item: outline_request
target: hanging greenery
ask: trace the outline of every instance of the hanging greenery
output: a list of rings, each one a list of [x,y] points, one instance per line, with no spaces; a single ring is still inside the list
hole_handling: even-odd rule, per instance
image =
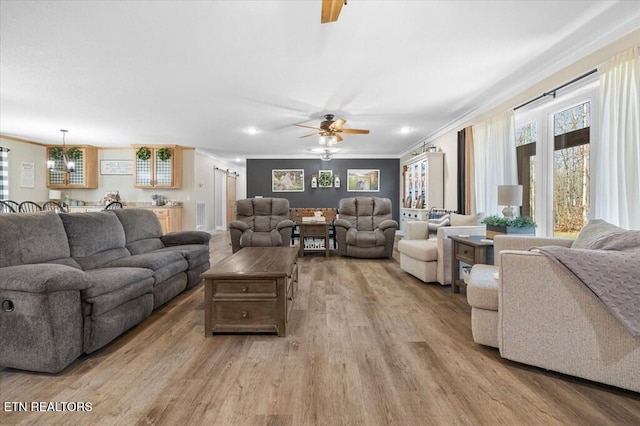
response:
[[[79,148],[71,147],[67,152],[68,159],[74,161],[80,159],[82,156],[82,152]]]
[[[171,149],[167,148],[160,148],[157,152],[157,154],[158,158],[162,161],[166,161],[166,160],[170,159],[172,154]]]
[[[318,184],[322,187],[330,187],[333,183],[332,174],[331,172],[321,171],[319,174],[318,180]]]
[[[136,155],[137,159],[145,161],[150,159],[151,157],[151,151],[149,148],[142,146],[144,147],[140,147],[136,152]]]
[[[62,149],[57,147],[54,147],[49,150],[49,158],[55,160],[60,160],[63,158]]]

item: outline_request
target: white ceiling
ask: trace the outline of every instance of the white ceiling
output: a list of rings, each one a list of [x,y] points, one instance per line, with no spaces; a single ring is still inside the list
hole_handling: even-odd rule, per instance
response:
[[[369,156],[396,157],[471,113],[486,110],[545,77],[640,26],[640,1],[381,1],[349,0],[336,23],[320,24],[320,0],[282,1],[54,1],[2,1],[0,5],[0,134],[46,143],[61,143],[60,128],[68,129],[67,143],[90,144],[103,147],[139,144],[177,144],[195,147],[225,159],[296,156],[311,157],[311,150],[318,147],[316,137],[298,139],[309,132],[293,124],[318,125],[324,113],[332,113],[347,120],[346,127],[371,129],[371,135],[347,135],[338,156],[349,157]],[[253,136],[246,132],[251,125],[260,131]],[[398,132],[405,126],[414,130],[408,134]]]

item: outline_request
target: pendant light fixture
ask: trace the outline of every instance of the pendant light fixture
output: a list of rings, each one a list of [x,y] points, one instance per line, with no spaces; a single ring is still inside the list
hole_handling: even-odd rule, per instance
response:
[[[72,148],[67,152],[65,136],[68,130],[61,129],[63,142],[62,149],[58,148],[52,148],[50,151],[50,158],[47,162],[47,168],[51,171],[61,173],[71,173],[75,171],[75,161],[77,148]],[[57,160],[62,160],[62,169],[56,168]]]

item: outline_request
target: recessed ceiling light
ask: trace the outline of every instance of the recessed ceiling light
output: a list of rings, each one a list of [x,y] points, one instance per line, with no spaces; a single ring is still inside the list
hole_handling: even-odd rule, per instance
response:
[[[412,128],[405,126],[398,131],[402,134],[407,134],[412,132],[413,130]]]
[[[249,134],[253,135],[259,133],[258,129],[252,126],[252,127],[247,128],[246,132]]]

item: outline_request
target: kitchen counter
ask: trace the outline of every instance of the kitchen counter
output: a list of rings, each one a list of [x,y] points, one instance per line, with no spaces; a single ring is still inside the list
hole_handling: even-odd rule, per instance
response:
[[[125,204],[123,208],[137,208],[152,209],[159,219],[164,234],[169,232],[180,231],[182,230],[182,205],[178,206],[173,205],[155,206],[148,204]],[[94,205],[74,206],[69,206],[67,210],[71,213],[104,211],[104,206],[95,204]]]

